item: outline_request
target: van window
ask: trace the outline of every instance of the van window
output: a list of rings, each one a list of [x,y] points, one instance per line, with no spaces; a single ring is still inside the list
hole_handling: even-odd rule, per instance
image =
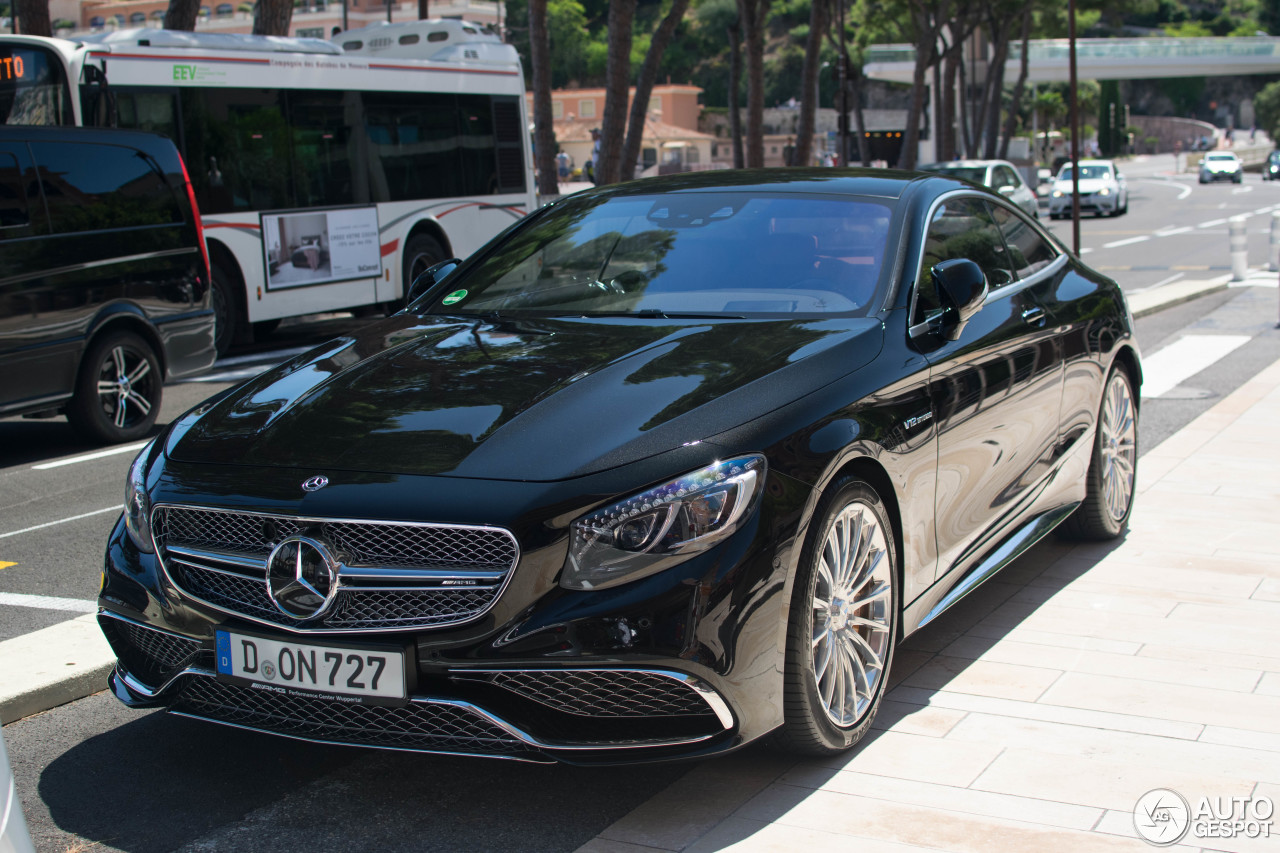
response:
[[[113,145],[89,145],[65,142],[47,142],[32,146],[53,232],[58,233],[176,223],[184,221],[174,194],[153,159],[137,149]]]
[[[10,153],[0,153],[0,228],[10,228],[29,225],[29,216],[22,181],[21,171],[16,158]]]

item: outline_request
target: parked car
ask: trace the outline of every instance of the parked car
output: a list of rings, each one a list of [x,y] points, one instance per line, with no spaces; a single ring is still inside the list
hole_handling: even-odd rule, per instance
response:
[[[1262,180],[1275,180],[1280,177],[1280,150],[1270,152],[1263,167],[1262,176]]]
[[[215,359],[208,262],[198,212],[182,160],[170,140],[154,134],[113,130],[0,126],[0,366],[0,415],[53,416],[62,412],[85,437],[101,443],[136,439],[151,431],[159,411],[164,381],[206,370]]]
[[[4,853],[34,853],[35,849],[30,837],[17,792],[15,780],[10,767],[2,733],[0,735],[0,850]]]
[[[958,160],[923,165],[921,169],[961,179],[992,188],[1012,201],[1034,218],[1038,218],[1039,202],[1035,192],[1026,184],[1018,170],[1012,163],[1002,160]]]
[[[1129,199],[1126,180],[1115,163],[1109,160],[1080,160],[1079,203],[1081,212],[1092,212],[1098,215],[1118,216],[1127,212]],[[1073,167],[1069,163],[1060,168],[1049,197],[1050,219],[1068,218],[1072,215]]]
[[[441,263],[419,278],[407,310],[295,358],[177,418],[131,465],[125,511],[108,538],[99,622],[119,659],[109,686],[123,703],[301,739],[402,749],[583,763],[651,760],[726,752],[777,730],[781,742],[801,753],[839,753],[865,736],[881,700],[897,641],[929,623],[1051,529],[1104,540],[1124,531],[1134,496],[1140,365],[1129,312],[1117,284],[1084,265],[1005,196],[948,177],[882,170],[800,169],[679,174],[579,192],[537,211],[466,261]]]
[[[1243,164],[1239,157],[1234,153],[1222,151],[1214,151],[1206,154],[1200,162],[1199,183],[1203,184],[1212,182],[1229,180],[1234,183],[1241,183],[1243,179]]]

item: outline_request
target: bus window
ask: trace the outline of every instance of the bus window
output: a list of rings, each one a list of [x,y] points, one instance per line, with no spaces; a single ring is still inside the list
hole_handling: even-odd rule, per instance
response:
[[[483,95],[460,95],[459,100],[459,119],[462,130],[462,172],[463,186],[461,192],[473,195],[497,193],[498,189],[496,169],[495,142],[491,97]]]
[[[69,90],[61,60],[51,51],[38,47],[6,45],[0,48],[0,123],[12,125],[57,125],[74,123]]]
[[[394,201],[446,197],[464,194],[459,157],[459,136],[455,95],[445,94],[388,93],[364,93],[365,129],[370,175],[369,179],[374,201]]]
[[[125,89],[115,90],[118,127],[157,133],[168,137],[177,143],[181,141],[179,136],[175,111],[175,102],[173,94],[169,92],[132,91]]]
[[[279,90],[183,88],[180,92],[186,149],[186,161],[202,212],[215,213],[237,210],[269,210],[295,206],[290,177],[292,158],[289,129],[283,114],[283,95]]]
[[[360,100],[358,93],[295,90],[288,94],[290,124],[293,132],[296,206],[317,206],[368,203],[368,187],[355,187],[352,181],[351,116],[359,116]],[[361,169],[365,163],[357,159]]]

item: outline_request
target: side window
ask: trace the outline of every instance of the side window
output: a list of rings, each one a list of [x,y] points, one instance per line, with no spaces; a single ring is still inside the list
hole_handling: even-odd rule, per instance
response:
[[[351,151],[353,147],[345,117],[356,113],[359,108],[359,94],[348,92],[292,91],[288,97],[290,128],[292,132],[295,203],[300,206],[338,205],[367,200],[357,193],[353,184]],[[364,167],[357,159],[358,168]]]
[[[459,166],[461,141],[454,96],[434,93],[363,93],[364,112],[363,149],[368,171],[370,201],[425,199],[462,194],[462,170]]]
[[[20,166],[15,156],[6,152],[0,152],[0,229],[9,229],[28,225],[30,221]],[[10,235],[0,230],[0,239]]]
[[[1022,184],[1015,171],[1006,166],[999,166],[996,171],[996,188],[1008,186],[1016,188]]]
[[[183,222],[182,215],[173,192],[152,158],[138,150],[118,145],[46,142],[31,145],[54,234]]]
[[[945,260],[964,258],[974,261],[983,271],[992,290],[1012,281],[1012,273],[1006,261],[1004,243],[999,230],[985,202],[977,198],[961,197],[949,199],[938,207],[927,227],[922,263],[919,271],[916,301],[912,323],[917,324],[924,322],[941,307],[931,273],[933,266]]]
[[[1053,262],[1058,257],[1058,251],[1027,222],[1015,213],[999,205],[993,205],[994,218],[1005,240],[1010,263],[1019,279],[1027,278]]]
[[[235,210],[268,210],[294,206],[291,130],[286,122],[283,93],[278,90],[252,89],[213,89],[183,88],[180,92],[184,137],[186,141],[185,159],[202,213],[217,213]]]

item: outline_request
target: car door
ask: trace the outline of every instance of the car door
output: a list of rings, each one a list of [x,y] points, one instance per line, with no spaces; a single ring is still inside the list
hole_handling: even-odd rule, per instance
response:
[[[1034,279],[1020,281],[989,202],[975,196],[945,196],[929,217],[913,313],[913,331],[937,317],[944,308],[929,270],[944,259],[966,258],[980,265],[991,288],[983,305],[953,341],[927,334],[916,339],[930,365],[929,388],[938,429],[938,476],[935,506],[939,577],[979,556],[998,534],[1019,521],[1034,495],[1033,486],[1047,474],[1059,436],[1063,361],[1047,319],[1041,289]]]
[[[41,363],[45,355],[42,346],[51,336],[43,330],[47,306],[47,295],[41,286],[43,270],[56,263],[48,251],[47,222],[28,147],[24,142],[0,143],[0,411],[38,403],[62,390]]]

